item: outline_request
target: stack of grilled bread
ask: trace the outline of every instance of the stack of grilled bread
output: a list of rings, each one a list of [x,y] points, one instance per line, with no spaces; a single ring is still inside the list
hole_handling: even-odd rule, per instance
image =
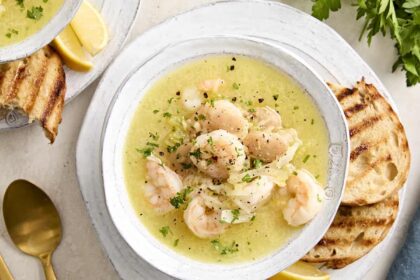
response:
[[[58,132],[58,127],[61,121],[66,89],[65,75],[61,59],[57,53],[51,48],[47,46],[30,56],[24,59],[0,65],[0,108],[11,109],[16,109],[28,116],[31,123],[33,120],[39,121],[44,130],[47,137],[53,143]]]
[[[398,191],[404,184],[407,178],[410,164],[410,154],[407,140],[404,129],[398,117],[389,104],[373,85],[367,83],[362,79],[352,89],[333,84],[329,84],[341,105],[347,119],[350,132],[351,148],[349,172],[342,203],[330,228],[321,240],[302,260],[314,263],[325,263],[328,267],[337,269],[345,266],[362,257],[384,239],[396,218],[399,204]]]

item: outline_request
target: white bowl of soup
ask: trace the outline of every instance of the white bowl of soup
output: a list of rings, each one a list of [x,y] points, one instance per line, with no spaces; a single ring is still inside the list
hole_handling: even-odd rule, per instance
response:
[[[43,47],[52,41],[58,34],[72,19],[82,1],[80,0],[2,0],[0,3],[0,63],[4,63],[26,57]]]
[[[146,62],[141,62],[120,87],[109,110],[107,123],[103,135],[102,166],[107,206],[116,228],[136,253],[156,268],[172,276],[183,279],[264,279],[284,269],[298,260],[318,242],[329,227],[339,205],[345,182],[349,152],[349,138],[343,112],[328,87],[317,74],[300,59],[283,48],[247,37],[219,37],[215,36],[180,42],[160,50]]]

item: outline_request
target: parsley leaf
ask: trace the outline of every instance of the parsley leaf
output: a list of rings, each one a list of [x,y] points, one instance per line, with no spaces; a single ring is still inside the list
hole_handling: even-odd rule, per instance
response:
[[[170,226],[165,226],[160,229],[159,230],[160,233],[165,237],[169,234],[167,233],[171,233],[171,231],[169,227]]]
[[[29,10],[27,10],[27,18],[29,18],[34,20],[38,20],[42,17],[43,13],[43,8],[40,6],[36,7],[34,6]]]
[[[223,245],[219,240],[215,239],[216,240],[211,240],[210,242],[213,246],[219,253],[221,255],[225,255],[235,253],[239,251],[238,247],[239,245],[234,241],[229,245]]]
[[[177,192],[176,196],[171,198],[170,201],[171,205],[175,207],[174,208],[178,209],[181,205],[186,203],[188,199],[188,195],[194,190],[189,186],[188,187],[181,191],[182,192]]]
[[[398,57],[392,68],[393,72],[400,68],[406,75],[406,82],[407,86],[412,86],[420,83],[420,0],[358,0],[355,6],[357,6],[357,20],[362,19],[365,21],[363,29],[359,38],[360,41],[366,33],[369,46],[373,37],[379,33],[385,35],[389,32],[390,36],[395,42],[395,48],[397,49]],[[316,0],[312,7],[312,15],[321,20],[329,18],[329,11],[336,11],[341,7],[340,0]]]
[[[312,15],[317,18],[321,20],[327,19],[329,16],[329,11],[336,11],[341,8],[341,4],[340,0],[316,0],[312,7]]]

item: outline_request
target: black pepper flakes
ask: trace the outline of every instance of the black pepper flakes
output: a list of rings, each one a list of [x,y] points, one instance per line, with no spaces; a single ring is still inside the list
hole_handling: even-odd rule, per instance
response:
[[[233,71],[235,68],[234,64],[233,66],[232,64],[229,69],[231,70],[229,71]]]
[[[208,93],[206,92],[203,93],[204,98],[208,99],[206,98],[208,98]]]
[[[177,91],[176,94],[178,96],[180,96],[180,91]]]
[[[236,102],[237,101],[237,97],[233,97],[231,100],[233,101],[231,102]]]
[[[234,57],[231,58],[233,59],[231,60],[236,61],[236,58]]]
[[[258,101],[260,103],[264,102],[264,98],[259,98]]]

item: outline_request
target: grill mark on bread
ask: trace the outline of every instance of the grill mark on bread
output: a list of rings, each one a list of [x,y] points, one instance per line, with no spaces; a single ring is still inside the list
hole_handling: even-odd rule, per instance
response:
[[[12,81],[10,86],[9,87],[9,93],[6,93],[5,100],[5,102],[9,102],[16,97],[17,94],[20,86],[25,75],[24,74],[26,69],[27,63],[26,59],[25,61],[24,59],[19,65],[19,66],[16,70],[13,81]]]
[[[374,227],[381,226],[385,224],[386,224],[388,219],[384,218],[372,219],[365,219],[367,218],[358,219],[352,218],[354,219],[344,219],[340,221],[336,222],[335,222],[329,227],[332,228],[352,228],[356,226],[357,225],[362,225],[368,227]]]
[[[44,127],[46,126],[46,123],[51,113],[53,108],[54,108],[57,101],[61,94],[63,87],[64,89],[65,84],[64,80],[60,78],[57,78],[55,82],[53,89],[49,97],[49,99],[46,107],[41,119],[41,122]],[[59,77],[63,77],[62,73],[58,73]]]
[[[340,102],[345,99],[345,98],[350,96],[354,94],[356,91],[355,89],[343,88],[336,96],[336,97]]]
[[[368,143],[370,142],[364,143],[362,143],[351,151],[350,156],[350,161],[352,162],[356,160],[360,155],[367,151],[368,151],[377,146],[383,144],[388,140],[384,137],[385,138],[381,138],[380,140],[373,143]]]
[[[48,64],[48,59],[46,56],[42,61],[42,65],[37,73],[34,85],[34,90],[31,91],[29,97],[27,97],[27,100],[24,106],[24,108],[27,112],[31,112],[34,105],[37,97],[41,88],[41,86],[44,81],[47,72]]]
[[[359,103],[357,104],[356,104],[351,107],[344,110],[344,113],[347,119],[351,118],[352,116],[358,112],[362,111],[364,109],[368,106],[366,103]]]
[[[350,129],[350,137],[352,137],[365,130],[373,126],[382,119],[382,115],[376,116],[377,115],[370,117],[367,119],[356,125]]]

